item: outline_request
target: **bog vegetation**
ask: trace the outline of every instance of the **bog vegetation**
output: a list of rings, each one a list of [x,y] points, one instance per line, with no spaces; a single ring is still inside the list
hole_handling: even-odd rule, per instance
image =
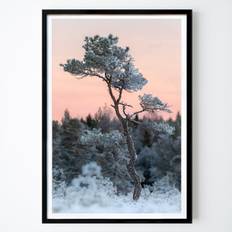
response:
[[[106,106],[99,109],[95,115],[89,115],[85,118],[80,118],[72,117],[66,110],[61,122],[53,121],[53,185],[54,211],[68,212],[105,211],[103,210],[113,211],[114,207],[121,212],[144,212],[154,212],[154,210],[158,212],[172,211],[179,210],[180,204],[181,178],[181,117],[178,113],[175,120],[171,119],[165,121],[160,117],[147,117],[137,118],[140,124],[131,123],[130,128],[130,133],[135,143],[135,147],[137,155],[136,165],[136,169],[141,180],[142,188],[141,199],[132,206],[133,182],[128,173],[126,164],[127,164],[129,157],[127,146],[123,134],[123,130],[119,121],[113,117],[110,109]],[[167,133],[167,130],[162,130],[164,125],[173,129]],[[160,130],[157,130],[157,125],[160,125]],[[154,130],[154,124],[156,124],[156,130]]]
[[[148,82],[135,66],[133,58],[129,52],[129,47],[124,48],[118,45],[119,38],[110,34],[106,37],[102,37],[98,35],[91,37],[85,37],[83,48],[85,52],[83,60],[75,59],[68,59],[66,63],[61,65],[66,73],[67,72],[79,79],[81,78],[94,77],[104,82],[109,95],[112,101],[112,105],[116,116],[122,127],[123,133],[126,143],[128,152],[127,163],[127,171],[134,184],[133,195],[133,200],[138,200],[142,189],[141,180],[136,169],[135,164],[137,157],[134,141],[130,133],[130,121],[139,124],[137,119],[138,115],[144,112],[156,113],[160,111],[171,113],[168,104],[163,102],[156,96],[152,96],[152,94],[145,94],[139,97],[141,109],[132,113],[128,113],[128,108],[133,108],[133,106],[129,105],[124,101],[123,96],[125,91],[130,92],[135,92],[142,89]],[[152,126],[154,130],[161,130],[169,132],[172,130],[167,125],[154,123]]]
[[[69,59],[65,64],[61,64],[63,70],[78,79],[92,77],[97,78],[105,83],[106,90],[112,101],[111,107],[115,113],[113,118],[110,114],[110,110],[106,107],[100,110],[93,116],[89,115],[84,119],[72,118],[66,110],[61,123],[53,121],[53,178],[54,196],[59,193],[63,196],[62,205],[69,205],[80,206],[84,202],[92,202],[92,199],[86,200],[86,196],[91,196],[91,192],[95,195],[92,205],[98,204],[108,197],[122,203],[125,195],[128,203],[131,199],[135,204],[139,205],[146,195],[148,199],[157,200],[152,194],[163,193],[166,199],[177,195],[170,194],[170,188],[180,190],[181,185],[180,164],[181,145],[180,134],[181,119],[179,113],[175,120],[165,121],[161,118],[154,117],[159,111],[171,113],[170,107],[156,96],[148,93],[139,96],[140,110],[133,110],[133,106],[124,101],[124,92],[135,92],[141,90],[148,82],[135,66],[133,58],[129,52],[129,47],[124,48],[118,45],[118,38],[110,34],[106,37],[96,36],[85,38],[83,48],[85,53],[83,59]],[[145,113],[153,114],[152,118],[140,117]],[[162,191],[158,191],[156,183],[161,183]],[[81,198],[78,204],[69,202]],[[149,196],[143,193],[149,191]],[[90,191],[83,194],[86,189]],[[128,209],[134,208],[128,205]],[[140,201],[141,193],[143,197]]]

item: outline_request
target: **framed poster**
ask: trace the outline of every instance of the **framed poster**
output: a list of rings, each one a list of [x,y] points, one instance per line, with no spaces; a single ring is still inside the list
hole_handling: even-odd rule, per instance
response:
[[[42,222],[47,223],[191,223],[192,219],[191,192],[192,192],[191,167],[192,122],[191,109],[191,71],[192,15],[191,10],[43,10],[42,24],[43,28],[43,78],[43,177]]]

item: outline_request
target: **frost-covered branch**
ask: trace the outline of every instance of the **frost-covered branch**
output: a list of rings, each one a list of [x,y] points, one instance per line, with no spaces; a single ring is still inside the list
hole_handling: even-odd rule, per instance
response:
[[[94,76],[99,78],[105,81],[107,81],[107,79],[102,75],[101,75],[95,71],[87,67],[85,63],[81,61],[74,59],[69,59],[66,64],[60,64],[61,67],[63,67],[65,72],[68,72],[80,79],[81,79],[88,76]]]
[[[170,106],[169,106],[165,103],[161,101],[158,97],[155,97],[150,94],[144,94],[143,96],[139,96],[140,104],[142,108],[143,109],[139,112],[147,111],[148,112],[153,112],[151,113],[158,111],[167,111],[165,112],[171,113]]]
[[[142,109],[142,110],[137,111],[133,113],[130,117],[131,118],[135,117],[134,116],[146,111],[147,110]]]
[[[140,105],[142,109],[138,111],[135,112],[128,117],[129,120],[135,123],[140,124],[136,122],[137,121],[133,119],[133,117],[140,114],[141,113],[145,112],[149,112],[154,113],[160,111],[165,111],[169,113],[171,113],[172,112],[167,104],[162,102],[158,97],[155,97],[150,94],[144,94],[143,96],[139,96],[140,104]]]
[[[129,91],[129,92],[141,90],[147,81],[135,66],[134,66],[132,57],[129,53],[129,47],[124,48],[117,46],[118,38],[110,34],[108,37],[101,37],[97,35],[92,37],[85,37],[85,43],[83,47],[85,49],[85,53],[84,57],[82,61],[74,59],[67,60],[66,64],[61,64],[65,71],[70,73],[80,78],[83,78],[89,76],[94,76],[99,78],[103,80],[119,91],[118,103],[121,99],[121,95],[123,90]]]

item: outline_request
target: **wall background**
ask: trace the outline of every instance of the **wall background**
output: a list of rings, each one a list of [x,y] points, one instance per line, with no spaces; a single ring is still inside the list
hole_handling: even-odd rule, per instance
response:
[[[153,231],[166,232],[211,232],[217,231],[228,232],[232,231],[232,183],[232,164],[231,137],[232,125],[231,121],[232,109],[231,99],[232,95],[231,87],[232,83],[231,59],[232,49],[232,32],[231,28],[232,20],[232,0],[226,0],[140,0],[119,0],[115,1],[111,0],[59,0],[55,1],[49,0],[34,1],[24,0],[18,1],[9,0],[1,2],[0,27],[0,110],[0,230],[4,232],[22,231],[47,232],[70,232],[79,231],[83,232],[128,231],[138,232],[142,230],[149,232]],[[193,145],[193,224],[180,225],[156,224],[134,225],[126,224],[106,225],[80,225],[76,224],[56,225],[41,225],[41,12],[43,8],[158,8],[192,8],[194,12],[193,19],[193,121],[194,136]]]

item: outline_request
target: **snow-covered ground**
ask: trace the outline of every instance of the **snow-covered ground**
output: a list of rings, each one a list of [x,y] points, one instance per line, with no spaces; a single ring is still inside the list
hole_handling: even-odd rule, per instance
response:
[[[118,195],[112,183],[109,179],[104,178],[100,175],[96,174],[97,175],[82,175],[72,181],[71,185],[65,187],[65,184],[61,184],[60,187],[53,192],[53,212],[56,213],[178,213],[181,209],[181,195],[179,191],[168,184],[168,178],[166,177],[157,182],[154,186],[145,188],[142,191],[140,199],[137,201],[132,201],[132,193],[125,195]],[[83,173],[87,172],[84,168]]]

